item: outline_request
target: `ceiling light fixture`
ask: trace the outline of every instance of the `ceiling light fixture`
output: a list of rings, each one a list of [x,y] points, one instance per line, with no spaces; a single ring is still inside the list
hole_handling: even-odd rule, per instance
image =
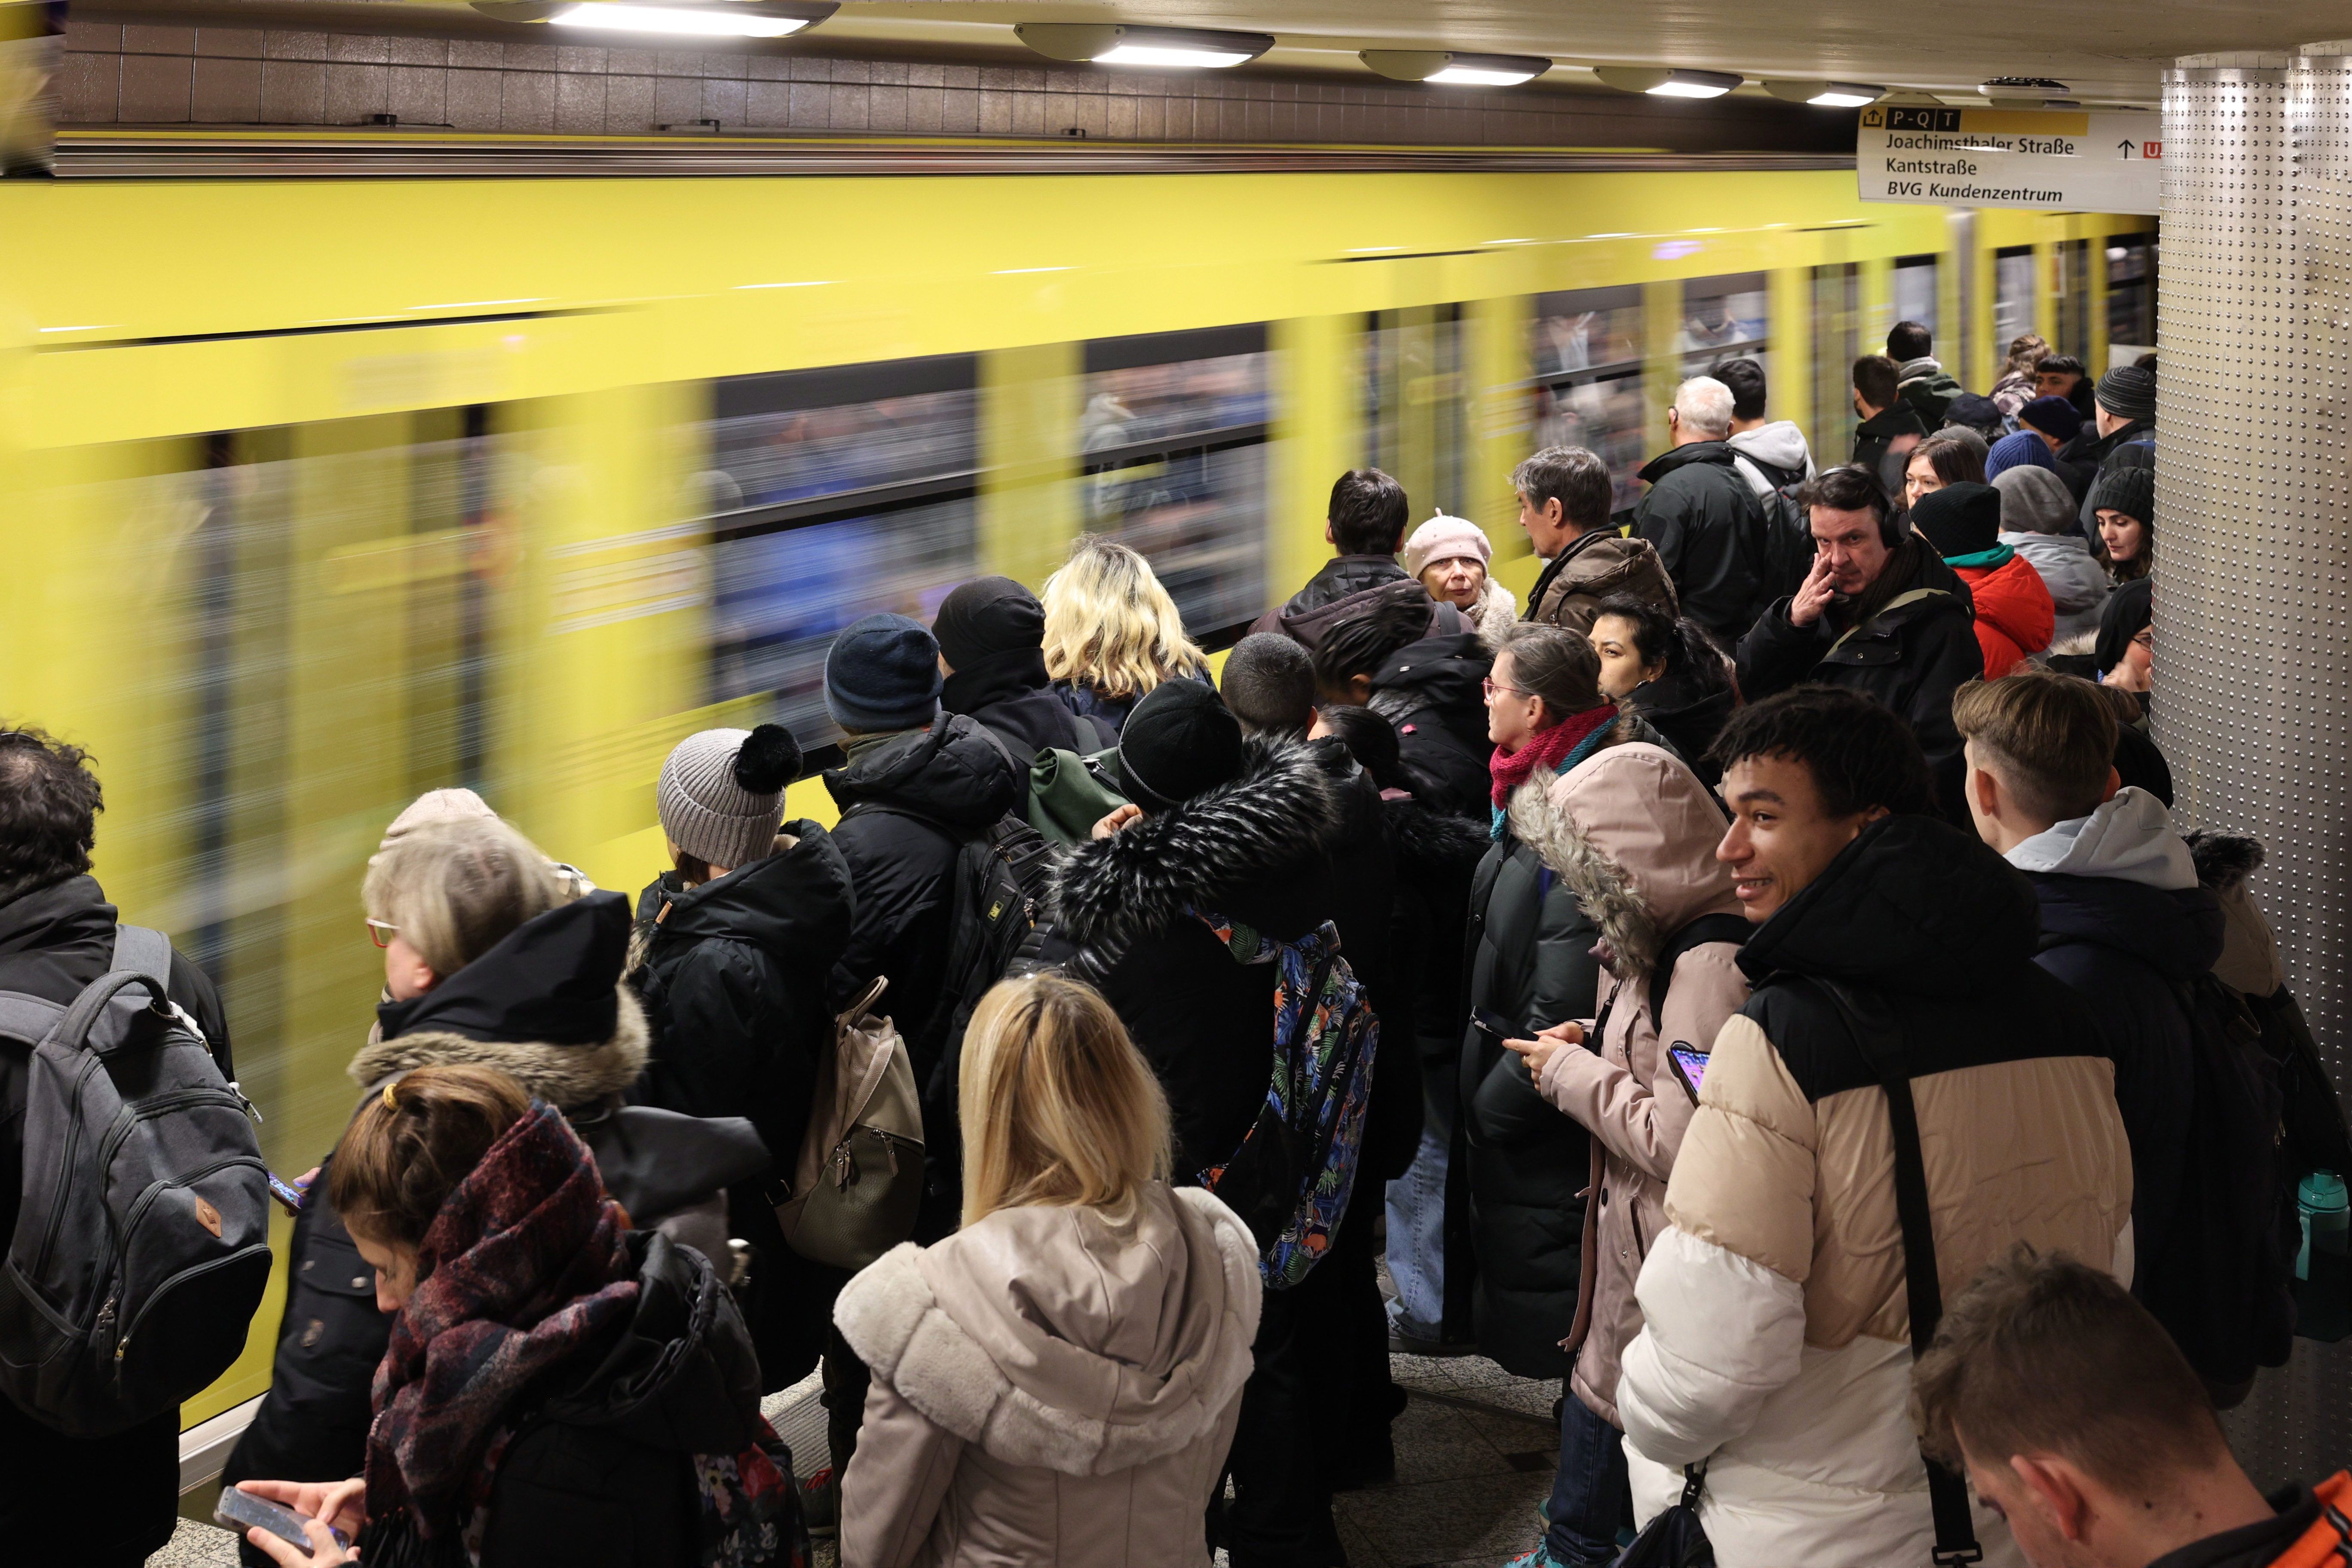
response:
[[[1604,84],[1624,91],[1667,97],[1706,99],[1719,97],[1740,86],[1745,79],[1738,74],[1685,68],[1605,66],[1594,68],[1594,73]]]
[[[1883,87],[1846,82],[1811,80],[1768,80],[1761,84],[1767,92],[1781,100],[1815,106],[1843,109],[1864,107],[1885,96],[1887,89]]]
[[[719,4],[627,3],[624,0],[584,0],[570,5],[544,5],[532,0],[478,0],[476,8],[505,21],[545,20],[551,25],[586,29],[686,36],[773,38],[794,35],[835,14],[836,4],[801,4],[794,0],[746,0]]]
[[[2066,97],[2070,91],[2067,84],[2048,78],[2015,77],[1996,77],[1980,83],[1978,90],[1982,97],[2021,100]]]
[[[1260,33],[1103,24],[1024,24],[1014,26],[1017,38],[1034,52],[1057,60],[1123,66],[1198,68],[1230,68],[1257,58],[1275,45],[1274,36]]]
[[[1518,85],[1547,72],[1554,62],[1545,57],[1469,53],[1429,50],[1364,50],[1359,55],[1366,66],[1381,75],[1397,80],[1444,85],[1504,87]]]

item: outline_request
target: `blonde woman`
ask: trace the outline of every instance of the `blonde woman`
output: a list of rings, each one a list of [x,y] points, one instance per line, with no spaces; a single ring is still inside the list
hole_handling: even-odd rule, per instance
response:
[[[1105,536],[1087,534],[1075,542],[1066,563],[1047,579],[1043,595],[1045,616],[1043,654],[1054,693],[1075,712],[1107,723],[1116,736],[1137,700],[1165,680],[1182,677],[1209,681],[1205,654],[1187,637],[1180,611],[1142,555]]]
[[[1205,1190],[1171,1188],[1170,1115],[1160,1086],[1108,1005],[1092,988],[1055,974],[1002,983],[983,998],[966,1036],[959,1090],[965,1137],[962,1229],[925,1249],[904,1244],[856,1278],[838,1299],[835,1321],[872,1375],[860,1441],[844,1480],[840,1548],[843,1568],[1054,1563],[1059,1568],[1206,1568],[1202,1520],[1232,1441],[1260,1311],[1258,1249],[1240,1218]]]

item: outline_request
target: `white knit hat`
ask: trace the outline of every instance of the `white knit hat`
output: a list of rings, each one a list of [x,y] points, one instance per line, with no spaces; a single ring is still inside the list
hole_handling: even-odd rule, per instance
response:
[[[783,789],[800,769],[801,751],[789,731],[776,725],[761,725],[756,730],[712,729],[689,736],[674,749],[661,768],[656,791],[657,810],[666,836],[683,852],[713,866],[738,868],[772,855],[782,818]]]
[[[1431,562],[1475,554],[1483,564],[1491,564],[1492,546],[1486,535],[1473,521],[1439,512],[1415,529],[1402,549],[1406,571],[1417,579]]]

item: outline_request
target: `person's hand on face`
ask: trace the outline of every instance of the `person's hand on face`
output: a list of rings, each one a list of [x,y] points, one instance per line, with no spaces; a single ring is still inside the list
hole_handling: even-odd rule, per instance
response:
[[[1833,595],[1851,598],[1864,593],[1875,582],[1887,563],[1891,551],[1882,536],[1876,513],[1867,507],[1849,511],[1817,505],[1811,509],[1810,523],[1816,548],[1815,563],[1816,571],[1826,565],[1832,574]],[[1810,625],[1811,620],[1796,620],[1796,606],[1792,605],[1791,618],[1798,625]]]
[[[1811,567],[1792,598],[1790,614],[1791,624],[1801,627],[1811,626],[1818,621],[1836,597],[1836,574],[1826,554],[1817,552]]]
[[[1107,839],[1130,824],[1140,819],[1144,814],[1139,806],[1131,803],[1121,805],[1097,821],[1090,830],[1090,837],[1097,840]]]

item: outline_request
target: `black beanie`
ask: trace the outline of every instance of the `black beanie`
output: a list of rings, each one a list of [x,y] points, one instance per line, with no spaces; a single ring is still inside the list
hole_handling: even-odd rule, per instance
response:
[[[2095,645],[2095,662],[2102,675],[2121,666],[2126,650],[2139,632],[2152,623],[2153,578],[2142,577],[2120,584],[2108,598],[2102,611],[2100,625]]]
[[[2157,383],[2155,372],[2132,364],[2114,367],[2097,381],[2095,392],[2096,402],[2113,416],[2128,421],[2153,420],[2157,413]]]
[[[1976,554],[1996,548],[2000,526],[2000,492],[1990,485],[1970,481],[1958,481],[1922,497],[1910,512],[1911,525],[1947,559]]]
[[[1237,777],[1242,768],[1243,739],[1239,722],[1211,687],[1198,680],[1179,679],[1163,681],[1139,701],[1121,730],[1118,750],[1121,772],[1135,803],[1151,811],[1163,811]]]
[[[2091,489],[2089,500],[2094,518],[2099,510],[2111,510],[2153,528],[2154,469],[2143,466],[2111,463],[2099,473]]]
[[[961,671],[993,655],[1042,648],[1045,616],[1039,600],[1018,582],[1004,576],[988,576],[965,583],[950,593],[940,605],[931,628],[940,654],[951,668]]]

